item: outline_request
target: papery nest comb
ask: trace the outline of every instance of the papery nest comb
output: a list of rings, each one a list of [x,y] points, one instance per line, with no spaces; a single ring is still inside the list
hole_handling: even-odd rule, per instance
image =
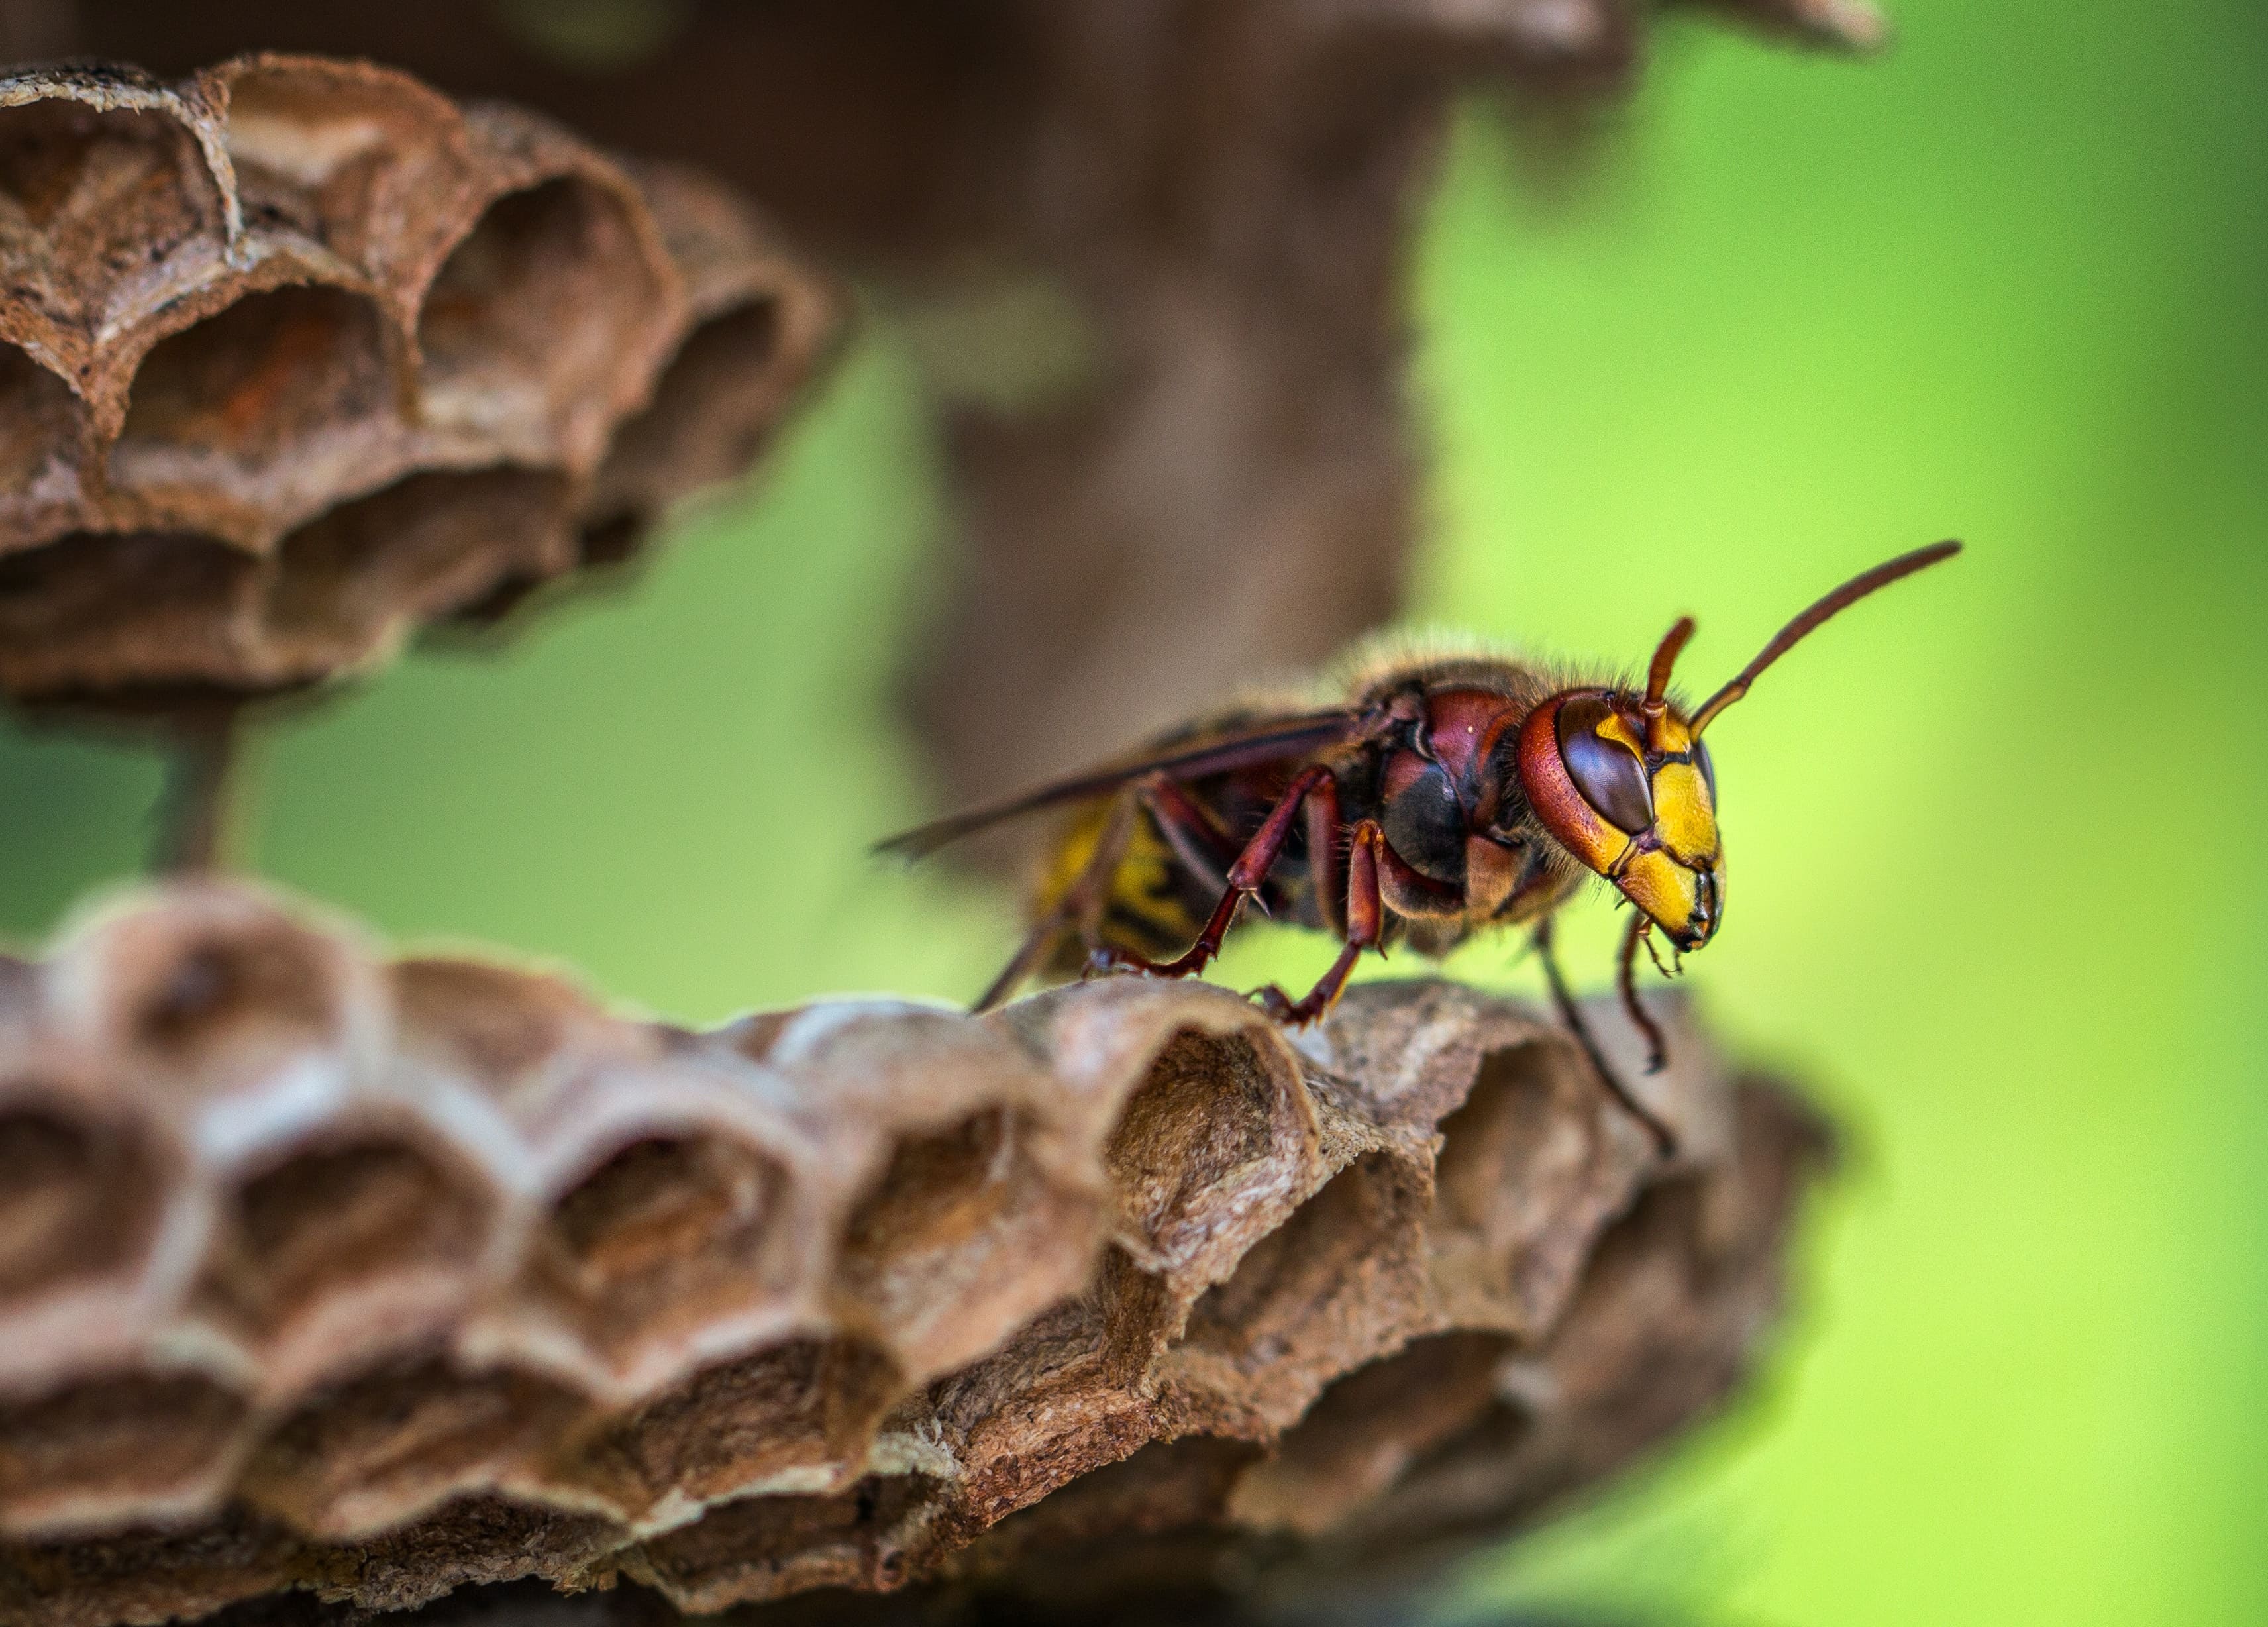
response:
[[[1300,1042],[1220,989],[1122,977],[1054,990],[983,1017],[892,1000],[829,1000],[697,1034],[609,1015],[561,978],[466,960],[383,960],[357,934],[240,886],[202,883],[135,895],[68,935],[42,963],[0,966],[0,1616],[17,1627],[95,1627],[184,1616],[296,1587],[376,1609],[411,1607],[466,1582],[536,1575],[571,1587],[641,1583],[684,1609],[955,1578],[1064,1595],[1395,1565],[1424,1546],[1495,1535],[1692,1421],[1736,1382],[1773,1319],[1792,1207],[1823,1145],[1816,1123],[1778,1088],[1730,1074],[1681,1019],[1673,1068],[1648,1086],[1686,1151],[1664,1166],[1563,1034],[1518,1006],[1439,982],[1367,984]]]
[[[129,68],[65,64],[0,76],[0,693],[19,702],[166,710],[187,696],[231,700],[297,688],[379,663],[417,629],[452,616],[495,613],[533,585],[624,553],[673,497],[746,466],[826,352],[840,300],[726,190],[688,172],[615,162],[537,115],[495,104],[457,105],[402,74],[355,61],[256,55],[166,85]]]

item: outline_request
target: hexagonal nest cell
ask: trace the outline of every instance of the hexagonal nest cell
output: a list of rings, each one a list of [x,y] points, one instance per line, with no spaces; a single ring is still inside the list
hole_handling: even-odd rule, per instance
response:
[[[0,1400],[0,1520],[11,1530],[37,1534],[114,1529],[130,1523],[163,1522],[211,1502],[225,1490],[236,1467],[232,1458],[250,1410],[241,1397],[202,1373],[156,1371],[90,1375],[34,1395]]]
[[[944,1128],[904,1137],[850,1218],[841,1245],[836,1283],[844,1317],[861,1331],[886,1343],[912,1371],[939,1371],[955,1367],[991,1348],[1000,1325],[1020,1321],[1051,1301],[1069,1285],[1062,1274],[1038,1268],[1042,1261],[1067,1260],[1075,1277],[1100,1245],[1100,1214],[1091,1196],[1056,1182],[1028,1147],[1035,1128],[1020,1114],[996,1107]]]
[[[72,1113],[60,1104],[38,1101],[36,1077],[11,1083],[17,1091],[30,1084],[29,1099],[0,1105],[0,1305],[26,1307],[79,1287],[108,1282],[147,1255],[158,1219],[158,1193],[163,1177],[155,1153],[131,1130]]]
[[[672,169],[627,169],[537,116],[490,105],[462,110],[413,79],[364,63],[269,55],[238,59],[170,86],[124,68],[38,68],[0,75],[0,696],[129,714],[298,688],[379,663],[419,629],[522,598],[531,587],[632,551],[671,503],[749,467],[824,359],[843,303],[832,285],[789,253],[723,188]],[[531,488],[498,510],[498,487]]]
[[[1254,1007],[1215,988],[1123,977],[1055,990],[982,1017],[889,1001],[827,1001],[696,1034],[614,1016],[564,981],[468,960],[381,963],[355,931],[245,887],[203,882],[128,898],[5,979],[0,1049],[22,1087],[0,1118],[0,1616],[29,1627],[153,1620],[298,1587],[393,1610],[477,1579],[534,1573],[574,1587],[630,1580],[698,1610],[828,1588],[884,1590],[954,1579],[1045,1592],[1322,1576],[1354,1552],[1387,1555],[1498,1533],[1685,1426],[1738,1382],[1777,1304],[1785,1240],[1822,1136],[1784,1092],[1729,1075],[1681,1012],[1656,1097],[1684,1149],[1664,1165],[1564,1037],[1523,1008],[1439,982],[1366,984],[1296,1045]],[[76,1292],[108,1296],[106,1317],[70,1322],[53,1306]]]
[[[643,1351],[698,1340],[703,1328],[772,1301],[782,1292],[784,1265],[773,1233],[781,1223],[785,1171],[772,1153],[717,1131],[684,1128],[645,1133],[615,1149],[550,1202],[528,1252],[519,1292],[547,1307],[614,1371],[634,1369]]]
[[[214,1323],[257,1351],[271,1389],[296,1393],[306,1372],[326,1370],[343,1346],[363,1359],[387,1344],[413,1344],[426,1329],[460,1313],[477,1278],[495,1196],[467,1162],[379,1125],[345,1128],[333,1138],[311,1142],[294,1137],[290,1149],[243,1172],[224,1190],[193,1306]]]

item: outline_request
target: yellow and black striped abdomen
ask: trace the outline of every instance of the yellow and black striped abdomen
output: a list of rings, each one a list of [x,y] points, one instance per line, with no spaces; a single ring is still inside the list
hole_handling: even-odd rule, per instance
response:
[[[1176,855],[1148,808],[1130,796],[1081,804],[1066,820],[1042,858],[1031,901],[1030,916],[1035,923],[1060,913],[1065,927],[1049,956],[1048,969],[1056,976],[1073,976],[1086,961],[1089,932],[1102,944],[1154,960],[1171,959],[1189,946],[1219,898],[1223,882],[1204,883]],[[1095,862],[1097,851],[1120,817],[1126,821],[1122,850],[1083,909],[1071,896]]]

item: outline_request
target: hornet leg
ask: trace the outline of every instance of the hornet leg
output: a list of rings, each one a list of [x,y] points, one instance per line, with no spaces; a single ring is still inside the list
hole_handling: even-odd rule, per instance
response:
[[[1658,1073],[1664,1064],[1667,1046],[1661,1031],[1640,1004],[1636,985],[1635,956],[1639,942],[1647,938],[1652,924],[1644,914],[1633,909],[1630,924],[1625,932],[1619,958],[1618,988],[1622,1001],[1633,1024],[1646,1038],[1649,1049],[1646,1071],[1649,1074]]]
[[[1305,805],[1310,887],[1326,929],[1344,937],[1347,930],[1344,893],[1342,887],[1340,842],[1343,835],[1342,811],[1336,779],[1326,778],[1308,797]]]
[[[1209,884],[1224,876],[1238,857],[1241,845],[1177,784],[1162,774],[1152,774],[1136,783],[1137,794],[1159,827],[1168,845],[1187,872]]]
[[[1131,836],[1135,806],[1131,794],[1122,794],[1116,800],[1087,860],[1065,892],[1035,922],[1020,947],[971,1009],[981,1013],[999,1005],[1037,969],[1064,930],[1076,924],[1089,941],[1104,902],[1108,881],[1123,858]]]
[[[1278,1020],[1295,1027],[1313,1023],[1326,1014],[1340,996],[1362,950],[1377,946],[1382,934],[1384,910],[1379,883],[1380,855],[1386,850],[1382,829],[1375,821],[1366,820],[1353,827],[1349,850],[1344,946],[1333,963],[1306,997],[1294,1004],[1280,988],[1272,985],[1258,992],[1259,1000]]]
[[[1661,1157],[1673,1157],[1676,1148],[1675,1135],[1631,1091],[1602,1056],[1569,993],[1552,948],[1551,915],[1545,915],[1537,924],[1532,940],[1540,958],[1557,1010],[1615,1100],[1649,1131]]]
[[[1296,777],[1229,869],[1222,898],[1190,949],[1171,962],[1152,962],[1125,951],[1110,948],[1097,950],[1094,962],[1099,969],[1128,968],[1163,976],[1182,976],[1197,974],[1216,956],[1242,902],[1259,893],[1287,843],[1294,820],[1305,802],[1323,785],[1333,783],[1330,769],[1319,765],[1305,770]]]

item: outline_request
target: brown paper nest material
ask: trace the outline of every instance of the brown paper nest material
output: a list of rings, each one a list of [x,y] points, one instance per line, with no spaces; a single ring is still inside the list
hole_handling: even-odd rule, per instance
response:
[[[949,405],[947,452],[965,493],[966,556],[937,636],[919,645],[903,691],[949,800],[984,800],[1056,771],[1102,740],[1141,738],[1210,705],[1260,671],[1310,667],[1394,614],[1403,598],[1429,457],[1424,421],[1408,401],[1411,245],[1458,92],[1484,87],[1512,101],[1536,152],[1571,158],[1579,131],[1635,84],[1659,7],[1608,0],[1169,0],[1131,5],[1001,0],[976,6],[1012,44],[1013,117],[993,114],[1001,70],[983,55],[936,98],[972,137],[910,185],[942,202],[911,217],[934,225],[931,242],[883,238],[885,254],[926,254],[910,298],[932,299],[932,369]],[[1822,48],[1860,49],[1881,38],[1881,19],[1857,0],[1757,0],[1712,8]],[[999,399],[993,327],[1024,308],[1026,347],[1069,333],[1078,347],[1047,387]],[[1061,313],[1019,291],[1043,278],[1063,289]]]
[[[404,75],[363,63],[266,55],[241,57],[169,85],[128,67],[72,65],[0,74],[0,691],[18,699],[131,700],[146,692],[269,693],[380,663],[408,634],[437,619],[497,605],[595,558],[615,558],[672,497],[744,467],[821,356],[837,314],[836,296],[722,188],[688,171],[615,162],[536,114],[494,103],[458,106]]]
[[[1203,710],[1256,673],[1312,666],[1401,603],[1423,486],[1423,423],[1407,409],[1408,247],[1454,97],[1477,88],[1512,107],[1528,167],[1565,166],[1587,130],[1633,85],[1660,33],[1703,11],[1778,40],[1842,52],[1878,43],[1882,18],[1859,0],[691,0],[598,10],[640,23],[600,59],[565,44],[567,7],[420,0],[313,8],[298,0],[110,0],[77,13],[82,48],[182,67],[279,42],[396,62],[438,83],[543,108],[612,145],[702,163],[775,210],[789,229],[909,313],[943,416],[954,547],[924,572],[943,596],[927,636],[902,640],[903,691],[945,801],[984,799]]]
[[[1254,1562],[1360,1566],[1512,1524],[1692,1421],[1736,1382],[1775,1314],[1790,1206],[1823,1144],[1818,1124],[1779,1089],[1729,1073],[1677,1009],[1669,1070],[1644,1086],[1685,1149],[1665,1167],[1561,1034],[1521,1006],[1429,980],[1359,986],[1321,1030],[1290,1037],[1224,990],[1123,977],[1058,989],[987,1016],[892,999],[832,999],[697,1033],[609,1014],[562,976],[462,959],[384,959],[355,931],[239,884],[183,883],[124,897],[71,929],[38,964],[0,960],[0,1617],[18,1627],[147,1623],[296,1587],[390,1610],[475,1582],[535,1575],[570,1588],[636,1581],[695,1611],[830,1587],[882,1590],[941,1576],[1123,1589]]]

